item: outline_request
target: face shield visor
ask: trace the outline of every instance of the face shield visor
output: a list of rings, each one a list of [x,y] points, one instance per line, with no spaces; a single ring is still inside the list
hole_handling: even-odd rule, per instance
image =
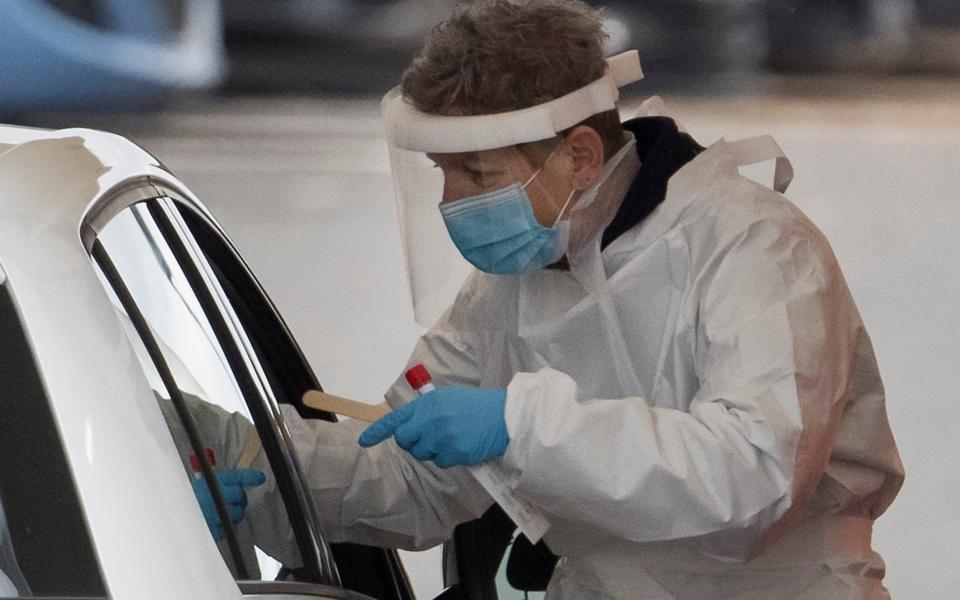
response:
[[[446,116],[423,113],[404,100],[398,87],[388,93],[382,103],[404,251],[416,322],[429,327],[452,302],[472,266],[491,273],[522,273],[560,260],[569,244],[571,231],[578,231],[573,188],[569,177],[565,177],[563,153],[568,151],[558,134],[595,114],[615,109],[621,87],[643,78],[636,50],[609,58],[605,76],[564,96],[533,107],[503,113],[475,116]],[[538,150],[539,157],[518,145],[553,139]]]

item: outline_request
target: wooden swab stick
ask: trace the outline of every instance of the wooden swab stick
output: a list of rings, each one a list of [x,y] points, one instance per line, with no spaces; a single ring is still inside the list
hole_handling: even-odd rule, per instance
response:
[[[304,404],[309,407],[372,423],[391,411],[390,407],[385,404],[373,405],[352,400],[316,390],[309,390],[304,394],[303,399]]]
[[[368,422],[373,422],[389,412],[390,408],[386,404],[376,405],[370,405],[315,390],[310,390],[304,394],[303,401],[309,407]],[[239,469],[249,469],[262,448],[260,439],[255,431],[251,430],[243,451],[235,467]]]

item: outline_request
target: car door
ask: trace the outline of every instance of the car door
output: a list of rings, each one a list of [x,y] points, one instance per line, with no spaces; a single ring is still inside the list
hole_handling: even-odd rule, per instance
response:
[[[0,264],[0,339],[4,340],[0,357],[0,470],[0,598],[108,598],[107,590],[58,428],[12,284]]]
[[[233,527],[214,493],[226,534],[219,547],[242,592],[250,598],[324,597],[355,597],[359,594],[387,600],[406,600],[414,597],[395,551],[349,544],[327,544],[314,506],[305,483],[278,405],[292,404],[302,417],[335,420],[335,416],[305,407],[301,398],[308,389],[321,389],[306,360],[274,306],[216,222],[189,194],[169,184],[145,178],[99,206],[82,227],[86,245],[130,337],[180,453],[186,477],[205,479],[210,487],[215,470],[252,465],[267,473],[266,493],[251,487],[247,519]],[[245,550],[250,543],[257,546],[255,559]],[[257,511],[259,503],[269,509]]]

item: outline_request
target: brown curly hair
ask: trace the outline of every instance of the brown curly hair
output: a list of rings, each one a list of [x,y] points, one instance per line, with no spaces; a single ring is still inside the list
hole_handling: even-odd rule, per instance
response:
[[[582,87],[603,76],[606,69],[606,35],[602,29],[602,12],[576,0],[476,0],[460,2],[449,17],[433,29],[422,48],[403,75],[401,89],[404,96],[420,111],[444,115],[469,115],[498,113],[530,107],[559,97]],[[614,109],[591,117],[580,123],[596,130],[604,143],[605,154],[608,159],[622,146],[623,136],[618,111]],[[559,142],[558,138],[520,146],[535,165],[541,163]]]

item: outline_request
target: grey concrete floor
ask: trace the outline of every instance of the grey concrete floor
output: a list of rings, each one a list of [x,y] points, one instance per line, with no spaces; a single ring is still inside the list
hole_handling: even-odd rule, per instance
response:
[[[960,193],[960,82],[912,80],[862,81],[819,79],[772,80],[749,95],[667,98],[667,107],[702,144],[772,132],[793,160],[797,176],[788,196],[819,225],[832,243],[873,338],[888,390],[888,410],[909,475],[904,491],[876,526],[875,545],[888,561],[888,585],[895,598],[955,599],[960,582],[957,558],[960,547],[960,440],[960,317],[956,315],[960,289]],[[199,99],[151,116],[86,118],[73,122],[124,132],[157,156],[204,201],[225,227],[281,310],[327,390],[376,403],[403,366],[420,328],[414,323],[408,295],[387,156],[375,99],[261,98]],[[440,590],[439,554],[406,555],[420,598],[431,598]],[[640,95],[624,103],[628,114]],[[769,177],[762,167],[749,175]]]

